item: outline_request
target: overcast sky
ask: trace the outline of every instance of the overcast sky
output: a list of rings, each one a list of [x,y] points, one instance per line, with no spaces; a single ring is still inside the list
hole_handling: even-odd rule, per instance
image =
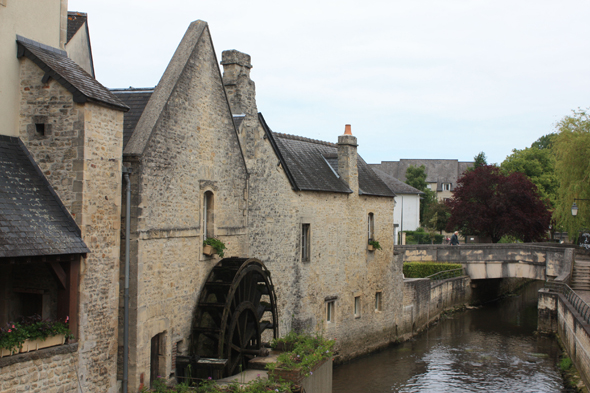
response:
[[[88,13],[91,42],[97,79],[107,87],[152,87],[156,85],[191,21],[200,19],[208,22],[218,59],[224,49],[236,49],[251,55],[253,67],[251,77],[256,83],[258,108],[274,131],[335,142],[348,123],[358,140],[360,154],[369,163],[405,158],[454,159],[470,162],[478,152],[484,151],[490,163],[503,161],[513,148],[524,149],[541,136],[552,132],[557,121],[577,108],[590,106],[590,53],[588,41],[590,34],[590,2],[566,0],[539,1],[499,0],[312,1],[144,0],[69,0],[69,10]]]

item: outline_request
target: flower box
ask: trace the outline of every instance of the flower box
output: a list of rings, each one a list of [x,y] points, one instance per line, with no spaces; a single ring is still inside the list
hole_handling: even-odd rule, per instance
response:
[[[62,345],[65,343],[65,335],[58,335],[54,336],[48,337],[44,340],[40,338],[32,340],[28,339],[24,342],[22,347],[20,350],[21,353],[28,352],[45,348],[53,346]]]
[[[65,336],[64,334],[48,337],[44,340],[40,338],[31,340],[27,338],[20,349],[16,348],[12,352],[9,350],[4,348],[0,348],[0,357],[8,356],[20,353],[24,353],[58,345],[63,345],[65,342]]]
[[[374,251],[374,246],[369,244],[368,247],[368,251]]]
[[[331,357],[322,360],[312,368],[311,372],[304,372],[299,369],[283,369],[278,367],[271,371],[269,371],[269,377],[273,376],[274,380],[290,382],[305,389],[304,391],[319,393],[332,393],[332,372],[333,362]]]
[[[205,245],[203,249],[203,254],[208,255],[206,256],[211,256],[216,253],[216,250],[210,245]]]

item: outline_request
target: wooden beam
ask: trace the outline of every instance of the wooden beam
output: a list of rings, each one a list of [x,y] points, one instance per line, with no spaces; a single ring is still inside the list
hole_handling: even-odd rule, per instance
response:
[[[76,341],[79,336],[78,328],[79,324],[79,300],[80,270],[81,256],[78,256],[74,261],[70,262],[70,265],[68,279],[69,301],[69,327]]]
[[[62,267],[58,262],[54,261],[50,262],[50,264],[51,268],[52,267],[53,271],[57,277],[61,284],[63,290],[67,288],[66,278],[66,274]]]

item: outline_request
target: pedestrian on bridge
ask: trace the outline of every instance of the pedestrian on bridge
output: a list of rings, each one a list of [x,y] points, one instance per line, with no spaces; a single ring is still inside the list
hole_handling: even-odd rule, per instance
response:
[[[458,232],[459,231],[455,231],[451,238],[451,240],[450,242],[452,246],[457,246],[459,245]]]

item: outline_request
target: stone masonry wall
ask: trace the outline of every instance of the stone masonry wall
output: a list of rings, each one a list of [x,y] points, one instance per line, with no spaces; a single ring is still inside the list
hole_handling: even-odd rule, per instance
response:
[[[249,125],[253,138],[252,156],[248,159],[250,176],[249,201],[249,223],[250,255],[263,261],[272,274],[278,301],[280,334],[284,335],[291,331],[323,332],[326,336],[337,339],[340,358],[336,361],[342,361],[386,345],[395,339],[396,318],[401,311],[402,289],[401,259],[393,259],[393,198],[387,198],[320,192],[294,192],[281,166],[276,166],[277,158],[262,130]],[[371,252],[367,250],[367,222],[369,211],[375,214],[375,235],[384,250]],[[311,256],[309,263],[301,260],[301,224],[310,224]],[[335,301],[335,321],[326,322],[326,301]],[[354,299],[357,295],[361,297],[361,313],[357,318],[354,314]],[[382,293],[382,311],[375,311],[375,292]],[[250,120],[246,114],[245,124]]]
[[[78,365],[77,349],[79,344],[63,345],[22,354],[9,356],[0,359],[0,392],[7,393],[27,392],[34,393],[77,393],[79,387],[76,372]]]
[[[193,314],[203,283],[220,257],[207,257],[202,254],[204,193],[210,191],[214,196],[214,235],[227,245],[226,256],[248,256],[247,237],[247,174],[210,38],[206,27],[190,53],[176,54],[168,68],[177,68],[179,59],[186,55],[188,59],[166,102],[151,133],[149,142],[140,156],[126,156],[125,160],[133,169],[131,240],[131,314],[129,387],[131,392],[140,387],[143,375],[143,386],[150,386],[151,339],[161,333],[158,375],[169,376],[174,373],[171,360],[172,348],[178,343],[178,354],[187,354]]]
[[[79,362],[79,373],[80,383],[85,392],[116,392],[117,290],[117,274],[119,263],[120,239],[121,170],[123,112],[88,103],[84,105],[75,104],[70,93],[55,81],[51,80],[46,84],[40,83],[44,73],[30,60],[23,58],[21,62],[21,92],[20,137],[27,146],[37,163],[80,227],[83,239],[91,251],[82,262],[80,277]],[[37,135],[35,123],[45,123],[45,135]]]

